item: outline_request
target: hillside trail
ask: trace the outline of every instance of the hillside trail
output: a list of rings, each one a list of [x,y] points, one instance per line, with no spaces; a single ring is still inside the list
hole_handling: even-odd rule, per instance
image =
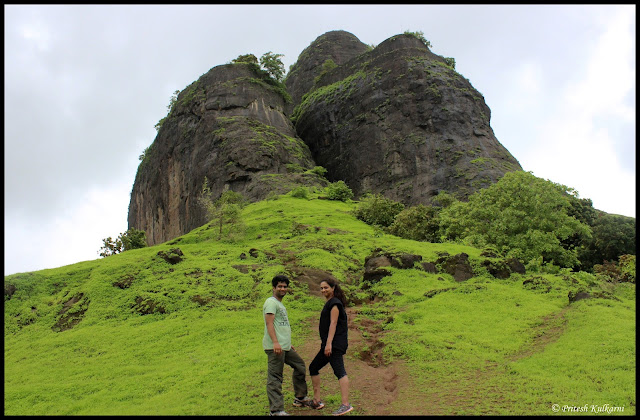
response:
[[[500,375],[504,375],[504,366],[489,362],[484,368],[470,370],[459,377],[444,384],[433,382],[418,388],[411,376],[407,364],[400,359],[386,364],[382,357],[384,331],[382,327],[382,321],[373,320],[360,313],[360,304],[347,308],[349,331],[349,348],[345,357],[345,365],[350,385],[350,402],[355,408],[349,415],[458,415],[470,412],[485,415],[505,413],[515,403],[509,400],[509,390],[502,385],[498,388],[491,380]],[[541,325],[536,328],[535,339],[530,345],[508,358],[507,362],[516,361],[542,351],[549,344],[557,340],[565,330],[566,322],[564,314],[570,308],[566,306],[563,310],[544,319]],[[340,405],[340,388],[331,368],[329,364],[320,371],[321,383],[321,398],[326,404],[325,409],[317,410],[287,406],[289,414],[302,416],[329,415]],[[319,350],[320,342],[318,335],[318,317],[306,320],[305,331],[310,331],[303,344],[296,346],[296,350],[308,365]],[[284,387],[290,387],[290,376],[285,372]],[[309,379],[309,396],[313,397],[313,390]],[[327,396],[332,396],[332,403],[327,403]]]
[[[360,305],[347,308],[349,331],[349,348],[344,358],[346,370],[349,378],[350,402],[354,407],[351,415],[426,415],[425,407],[415,402],[425,400],[418,398],[418,392],[413,386],[406,367],[402,361],[385,364],[382,357],[383,344],[380,340],[384,333],[380,322],[359,315]],[[293,415],[329,415],[340,406],[340,392],[339,385],[330,365],[326,365],[320,372],[321,382],[321,398],[326,404],[325,408],[318,410],[306,408],[286,407],[287,411]],[[305,329],[311,332],[302,345],[295,346],[297,351],[308,365],[320,349],[320,340],[318,334],[318,316],[306,321]],[[309,380],[309,396],[313,398],[313,389]],[[334,403],[327,403],[327,396],[333,396]],[[285,388],[290,380],[285,372]]]

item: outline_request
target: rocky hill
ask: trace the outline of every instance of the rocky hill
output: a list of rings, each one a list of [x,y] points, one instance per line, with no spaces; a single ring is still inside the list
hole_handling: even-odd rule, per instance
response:
[[[443,189],[462,198],[497,181],[505,172],[522,169],[519,164],[495,137],[490,125],[490,110],[481,94],[463,77],[447,64],[444,58],[432,53],[422,41],[412,35],[399,35],[388,39],[372,50],[356,55],[351,34],[341,32],[326,34],[318,38],[299,60],[299,66],[308,71],[291,73],[286,83],[298,95],[299,78],[314,78],[315,82],[302,98],[292,115],[298,135],[307,143],[317,164],[327,169],[329,181],[344,180],[357,195],[367,192],[381,193],[388,197],[410,205],[429,204],[431,198]],[[346,45],[346,50],[354,52],[352,58],[332,68],[332,64],[318,64],[332,60],[336,56],[322,47],[328,40]],[[313,71],[310,63],[317,63]]]
[[[517,161],[496,139],[490,125],[490,111],[481,94],[442,57],[433,54],[422,40],[410,35],[396,35],[373,49],[346,31],[331,31],[319,37],[303,51],[285,79],[286,91],[271,83],[256,66],[242,63],[227,64],[214,67],[181,92],[140,165],[132,190],[128,221],[130,227],[145,230],[150,245],[161,243],[190,231],[206,222],[204,212],[195,202],[206,176],[214,196],[218,196],[226,189],[239,192],[252,201],[264,199],[271,191],[282,193],[298,185],[326,185],[326,180],[309,171],[316,166],[325,167],[328,181],[344,180],[358,197],[366,192],[379,193],[408,205],[427,204],[440,191],[447,191],[463,199],[479,189],[489,186],[507,172],[522,169]]]
[[[284,113],[286,96],[275,87],[264,80],[260,70],[248,64],[238,63],[214,67],[179,94],[173,108],[158,131],[158,135],[139,166],[131,195],[128,219],[129,227],[145,230],[149,245],[161,243],[190,231],[206,222],[204,210],[196,203],[205,178],[215,197],[227,189],[241,193],[252,202],[264,199],[270,192],[285,193],[297,185],[325,185],[327,181],[312,173],[303,173],[314,167],[314,162],[307,146],[296,134],[291,123]]]

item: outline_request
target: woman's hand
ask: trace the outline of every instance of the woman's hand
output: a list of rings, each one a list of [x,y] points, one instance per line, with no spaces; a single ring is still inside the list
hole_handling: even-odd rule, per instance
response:
[[[331,343],[327,343],[325,347],[325,351],[324,352],[325,356],[330,357],[330,356],[332,352],[332,347]]]

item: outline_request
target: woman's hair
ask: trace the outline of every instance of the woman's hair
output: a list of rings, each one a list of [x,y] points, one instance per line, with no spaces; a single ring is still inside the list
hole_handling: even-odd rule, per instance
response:
[[[333,293],[335,297],[339,299],[342,303],[344,308],[346,308],[346,297],[343,290],[340,287],[335,280],[331,279],[323,279],[322,281],[327,283],[330,287],[334,289]]]

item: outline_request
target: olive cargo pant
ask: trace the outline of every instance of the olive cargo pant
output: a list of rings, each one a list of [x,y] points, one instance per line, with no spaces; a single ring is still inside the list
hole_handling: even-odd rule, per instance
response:
[[[289,351],[283,351],[280,355],[276,355],[273,350],[264,350],[268,357],[267,384],[267,393],[269,401],[270,411],[284,411],[284,402],[282,393],[283,373],[285,363],[293,368],[292,380],[293,379],[294,396],[302,398],[307,396],[306,367],[301,357],[292,349]]]

